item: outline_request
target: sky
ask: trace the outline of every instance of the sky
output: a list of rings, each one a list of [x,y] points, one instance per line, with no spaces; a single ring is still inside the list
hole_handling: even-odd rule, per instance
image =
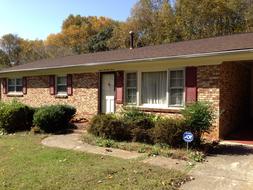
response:
[[[27,39],[45,39],[49,34],[54,33],[60,32],[63,20],[67,18],[70,14],[86,16],[105,16],[116,20],[125,21],[130,14],[131,9],[138,0],[0,0],[0,37],[5,34],[11,33],[16,34],[20,37]]]

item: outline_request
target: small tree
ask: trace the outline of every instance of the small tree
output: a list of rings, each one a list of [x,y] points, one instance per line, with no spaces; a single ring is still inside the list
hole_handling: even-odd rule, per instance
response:
[[[187,106],[185,110],[182,111],[182,115],[184,116],[186,124],[191,130],[194,134],[196,143],[200,143],[201,141],[201,135],[204,133],[208,133],[211,131],[213,120],[214,122],[214,113],[212,107],[207,103],[201,102],[197,102]]]

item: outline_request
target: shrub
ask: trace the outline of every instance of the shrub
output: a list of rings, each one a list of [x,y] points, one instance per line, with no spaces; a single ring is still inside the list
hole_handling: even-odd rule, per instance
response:
[[[112,114],[108,114],[106,115],[100,115],[94,116],[88,129],[88,132],[96,136],[117,140],[129,140],[130,138],[130,132],[126,126],[125,126],[123,121],[119,118]]]
[[[185,119],[171,119],[158,117],[153,114],[148,114],[141,111],[135,108],[127,108],[122,112],[121,116],[117,116],[113,114],[107,115],[99,115],[94,117],[88,130],[88,132],[92,133],[93,135],[109,139],[112,139],[120,141],[125,140],[130,140],[136,142],[141,142],[153,144],[167,144],[174,147],[180,147],[185,144],[182,138],[184,131],[191,131],[194,135],[195,141],[190,145],[195,146],[200,144],[201,140],[201,134],[205,132],[209,132],[212,125],[213,118],[213,114],[212,110],[209,105],[202,103],[198,102],[189,106],[182,112]]]
[[[117,148],[116,144],[114,140],[108,139],[98,138],[96,142],[96,145],[102,147],[113,148]]]
[[[142,118],[147,118],[152,119],[154,116],[152,114],[148,114],[139,110],[138,108],[134,107],[124,107],[123,112],[121,113],[124,119],[134,120],[138,120]]]
[[[131,131],[132,140],[133,142],[137,142],[152,143],[151,140],[150,135],[150,131],[149,129],[145,129],[137,127],[135,129],[134,127]]]
[[[136,128],[149,129],[153,128],[154,126],[154,122],[156,118],[157,117],[153,114],[148,114],[141,111],[136,108],[132,108],[132,107],[130,108],[125,108],[123,112],[122,113],[122,118],[124,122],[131,130]]]
[[[13,101],[9,103],[1,103],[0,106],[0,127],[1,131],[3,131],[7,133],[11,133],[15,132],[20,131],[30,130],[32,126],[33,116],[35,110],[32,108],[14,100],[15,101]]]
[[[151,114],[145,113],[136,108],[131,108],[125,108],[123,113],[122,114],[122,118],[124,122],[124,124],[128,127],[131,132],[131,137],[132,141],[137,142],[152,143],[150,136],[150,129],[154,128],[155,124],[155,121],[159,119],[160,118],[153,114]]]
[[[70,127],[69,122],[76,112],[76,109],[73,107],[65,105],[53,105],[49,106],[45,106],[40,108],[35,112],[33,120],[34,125],[38,127],[43,131],[47,133],[54,133],[59,132],[68,128]]]
[[[186,125],[190,127],[191,132],[193,132],[195,137],[195,142],[199,141],[199,143],[201,139],[201,135],[206,132],[207,133],[209,133],[211,129],[213,120],[214,120],[214,114],[212,109],[210,105],[206,103],[200,102],[196,102],[186,107],[186,109],[182,111],[182,113],[185,119]]]
[[[179,147],[183,145],[184,143],[182,139],[182,136],[183,134],[187,129],[183,120],[163,118],[157,121],[154,128],[151,131],[150,135],[152,139],[153,143],[164,144],[168,144],[171,146],[175,147]]]
[[[64,111],[65,119],[65,120],[69,122],[74,116],[76,113],[76,108],[72,106],[66,105],[60,105],[61,109]]]

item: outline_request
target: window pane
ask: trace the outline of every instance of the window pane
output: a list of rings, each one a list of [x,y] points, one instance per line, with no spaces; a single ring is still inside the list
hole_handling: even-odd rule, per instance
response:
[[[175,71],[172,71],[170,72],[171,78],[183,78],[183,70],[179,70]]]
[[[22,86],[22,79],[16,79],[16,85]]]
[[[127,73],[127,79],[130,80],[136,80],[137,76],[137,74],[135,73]]]
[[[57,93],[66,93],[67,91],[67,77],[65,76],[58,76],[57,79]]]
[[[67,91],[67,86],[65,85],[58,85],[57,88],[57,92],[60,93],[66,93]]]
[[[128,104],[136,104],[136,89],[127,89],[127,100],[126,100]]]
[[[142,73],[142,103],[145,104],[165,104],[166,102],[166,90],[167,72],[165,71],[163,72],[150,72]]]
[[[57,77],[57,84],[64,84],[62,85],[67,84],[67,81],[66,76],[62,76],[64,77]]]
[[[135,73],[128,73],[127,76],[127,85],[126,83],[127,87],[135,87],[136,89],[137,83],[137,74]]]
[[[182,79],[171,79],[170,82],[170,86],[173,87],[183,87],[184,85],[184,80]]]
[[[127,73],[126,78],[126,103],[129,104],[136,104],[137,100],[136,98],[137,88],[137,73]]]
[[[16,86],[16,91],[18,92],[22,92],[23,88],[22,86]]]
[[[170,71],[170,87],[183,87],[184,85],[184,78],[183,71],[181,70],[179,71]]]
[[[170,105],[182,105],[183,103],[183,89],[171,89],[170,92]]]
[[[8,85],[12,85],[11,86],[15,85],[15,79],[8,79]]]
[[[8,86],[8,92],[15,92],[15,87],[13,86]]]

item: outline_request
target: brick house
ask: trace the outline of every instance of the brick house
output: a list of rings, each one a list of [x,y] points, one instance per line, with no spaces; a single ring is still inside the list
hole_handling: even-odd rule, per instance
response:
[[[48,104],[66,103],[75,106],[80,117],[90,117],[95,114],[116,112],[120,110],[123,105],[137,106],[144,111],[175,117],[179,116],[181,110],[188,103],[195,101],[209,101],[213,106],[217,116],[214,123],[215,129],[210,137],[214,139],[223,139],[232,131],[239,127],[243,127],[243,123],[249,121],[253,113],[253,90],[252,86],[253,78],[253,33],[242,34],[189,41],[132,49],[126,49],[64,57],[55,59],[40,60],[35,62],[5,69],[0,71],[1,85],[1,101],[9,101],[14,98],[24,103],[35,107]]]

